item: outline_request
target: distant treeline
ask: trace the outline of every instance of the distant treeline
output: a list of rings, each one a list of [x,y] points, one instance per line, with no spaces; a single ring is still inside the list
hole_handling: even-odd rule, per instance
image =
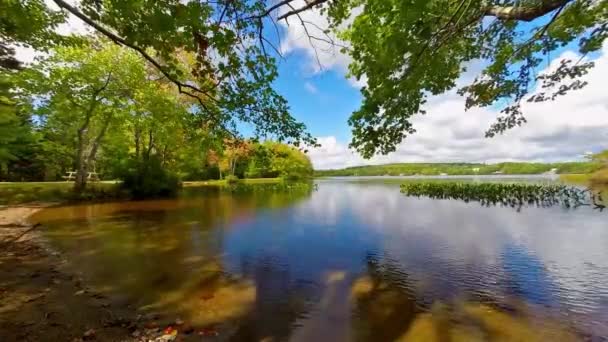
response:
[[[601,163],[588,161],[590,162],[537,163],[511,162],[492,164],[470,163],[402,163],[351,167],[343,169],[327,170],[316,170],[314,175],[318,177],[331,176],[381,176],[385,175],[394,176],[435,175],[473,175],[478,174],[482,175],[499,174],[540,174],[554,171],[556,174],[587,174],[596,171],[602,167]]]

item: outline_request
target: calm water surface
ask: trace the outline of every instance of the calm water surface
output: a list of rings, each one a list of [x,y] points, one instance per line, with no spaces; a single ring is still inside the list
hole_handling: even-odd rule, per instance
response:
[[[212,327],[221,333],[219,338],[242,341],[355,341],[512,340],[531,341],[604,340],[608,335],[608,214],[584,207],[569,211],[558,207],[513,209],[447,200],[420,199],[403,196],[395,183],[335,180],[320,180],[318,190],[309,195],[266,194],[235,196],[191,189],[176,200],[100,204],[54,208],[43,211],[33,218],[48,227],[49,242],[65,253],[94,285],[144,312],[160,312],[173,315],[199,327]]]

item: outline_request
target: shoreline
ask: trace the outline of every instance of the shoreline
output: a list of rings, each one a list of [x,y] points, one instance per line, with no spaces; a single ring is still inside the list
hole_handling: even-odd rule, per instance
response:
[[[56,203],[35,203],[37,204],[7,206],[0,208],[0,245],[2,249],[0,256],[0,341],[15,341],[129,341],[133,342],[187,340],[187,336],[168,333],[165,327],[174,326],[176,321],[165,318],[158,314],[143,315],[130,305],[115,300],[86,283],[79,271],[71,268],[70,263],[61,253],[51,248],[41,231],[44,227],[35,223],[28,222],[28,218],[35,213]],[[191,333],[194,329],[180,326],[174,329]]]

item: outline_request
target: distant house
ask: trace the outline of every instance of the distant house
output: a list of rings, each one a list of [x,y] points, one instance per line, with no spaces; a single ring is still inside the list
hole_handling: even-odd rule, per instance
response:
[[[440,176],[446,176],[449,174],[445,173],[440,173]]]
[[[500,171],[496,171],[492,173],[494,174],[503,174],[503,172],[499,170]]]
[[[557,168],[553,168],[548,171],[543,174],[550,175],[556,175],[558,170]]]

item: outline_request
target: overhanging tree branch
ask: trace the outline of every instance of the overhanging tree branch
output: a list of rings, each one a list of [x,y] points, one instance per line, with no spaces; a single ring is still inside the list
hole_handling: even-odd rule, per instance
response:
[[[513,6],[487,5],[482,12],[487,16],[492,16],[501,19],[507,20],[530,21],[534,20],[540,17],[566,5],[574,0],[541,0],[538,5],[534,6],[529,5],[525,6]]]
[[[490,16],[506,20],[531,21],[551,12],[575,0],[539,0],[537,5],[524,5],[520,6],[516,5],[504,5],[494,4],[495,2],[486,1],[486,4],[482,6],[482,13],[486,16]],[[331,0],[314,0],[307,1],[305,6],[289,11],[279,16],[278,20],[286,19],[291,16],[308,10],[318,5],[323,4]],[[288,0],[276,4],[264,12],[263,15],[268,15],[271,11],[292,2]]]
[[[204,103],[201,98],[191,93],[184,91],[184,88],[200,93],[213,100],[213,97],[200,88],[190,84],[182,82],[177,79],[173,76],[157,61],[142,48],[125,40],[125,39],[108,30],[63,0],[53,0],[59,7],[66,10],[117,44],[127,47],[139,53],[143,58],[149,62],[169,80],[177,86],[180,93],[197,99],[200,104],[205,108]]]

